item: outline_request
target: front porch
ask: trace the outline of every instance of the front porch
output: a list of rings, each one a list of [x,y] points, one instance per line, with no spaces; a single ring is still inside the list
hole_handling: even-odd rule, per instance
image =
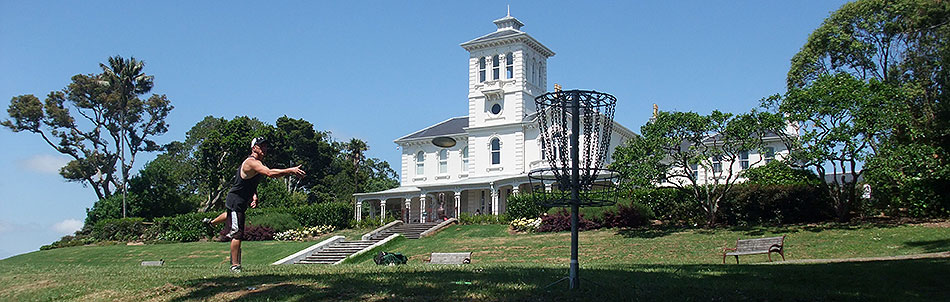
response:
[[[461,180],[453,183],[435,184],[430,186],[408,187],[401,187],[379,192],[353,194],[356,199],[355,218],[358,222],[365,218],[383,221],[388,217],[399,219],[407,223],[423,223],[459,217],[463,213],[474,215],[497,215],[504,214],[506,210],[508,197],[519,192],[531,192],[531,188],[526,175],[516,175],[510,176],[473,178]]]

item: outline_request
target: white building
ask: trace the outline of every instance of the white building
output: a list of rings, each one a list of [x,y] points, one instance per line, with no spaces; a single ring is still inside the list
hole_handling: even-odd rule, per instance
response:
[[[547,60],[554,52],[520,29],[524,24],[514,17],[507,16],[495,21],[496,31],[461,44],[470,54],[468,61],[468,112],[466,116],[454,117],[394,140],[402,150],[401,163],[402,177],[400,187],[378,192],[354,194],[357,201],[357,220],[361,219],[364,206],[399,215],[407,223],[433,221],[443,214],[448,217],[457,217],[460,213],[505,214],[507,196],[529,190],[528,173],[532,170],[548,166],[542,158],[534,98],[547,92]],[[632,131],[614,122],[610,151],[635,135]],[[433,141],[456,141],[453,147],[439,147]]]

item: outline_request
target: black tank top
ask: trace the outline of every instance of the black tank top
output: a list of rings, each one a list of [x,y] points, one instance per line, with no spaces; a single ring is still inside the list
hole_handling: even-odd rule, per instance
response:
[[[243,163],[238,169],[232,182],[230,190],[226,197],[226,201],[225,205],[229,210],[241,212],[245,212],[257,190],[258,185],[265,175],[259,173],[250,179],[243,179],[241,176],[241,168],[243,167]]]

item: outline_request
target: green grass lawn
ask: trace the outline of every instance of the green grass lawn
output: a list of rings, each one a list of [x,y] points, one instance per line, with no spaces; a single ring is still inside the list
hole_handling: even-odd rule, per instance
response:
[[[402,301],[495,300],[594,300],[617,301],[646,300],[809,300],[950,301],[950,288],[944,284],[950,274],[950,258],[843,263],[750,265],[746,264],[767,262],[765,254],[741,257],[743,265],[721,264],[721,247],[734,244],[735,239],[787,234],[786,256],[789,260],[887,256],[950,251],[950,228],[938,225],[834,225],[719,229],[715,230],[668,228],[633,230],[612,229],[584,232],[580,234],[581,290],[570,292],[565,283],[545,287],[567,274],[570,234],[512,234],[502,225],[452,226],[424,240],[399,240],[385,247],[387,251],[400,252],[410,257],[410,265],[389,267],[374,266],[368,256],[354,264],[331,266],[305,265],[268,265],[315,242],[245,242],[244,247],[245,272],[236,275],[227,271],[227,243],[205,242],[135,246],[118,245],[74,247],[35,252],[0,260],[0,299],[4,301],[189,301],[193,300],[292,301],[340,301],[389,300]],[[473,264],[462,266],[427,265],[423,261],[432,252],[452,252],[473,251]],[[140,267],[140,261],[165,259],[164,267]],[[360,231],[344,230],[342,234],[354,240]]]

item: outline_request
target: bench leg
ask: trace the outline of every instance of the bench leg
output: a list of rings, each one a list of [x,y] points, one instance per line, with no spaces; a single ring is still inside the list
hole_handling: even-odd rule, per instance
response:
[[[779,251],[779,253],[782,257],[783,261],[785,261],[784,253],[781,251]]]
[[[722,263],[725,264],[726,255],[724,252],[723,257]]]
[[[736,260],[736,264],[739,264],[739,260],[738,255],[736,255],[734,256]]]
[[[772,262],[771,258],[770,254],[771,256],[771,252],[769,252],[767,253],[769,262]]]

